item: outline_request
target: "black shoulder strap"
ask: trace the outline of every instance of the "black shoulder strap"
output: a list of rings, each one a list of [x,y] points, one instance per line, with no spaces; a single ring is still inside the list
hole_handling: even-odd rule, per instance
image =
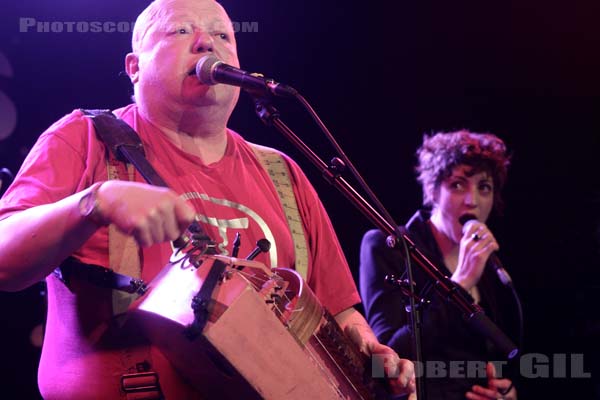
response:
[[[81,111],[92,120],[98,136],[102,142],[106,144],[110,151],[118,160],[131,163],[140,173],[148,183],[157,186],[167,187],[166,183],[154,169],[146,159],[142,143],[137,133],[126,123],[122,119],[118,118],[109,110],[90,110],[82,109]]]
[[[117,290],[132,294],[143,295],[147,290],[147,285],[143,280],[115,272],[112,270],[98,265],[82,263],[73,257],[68,257],[58,268],[53,271],[54,275],[63,282],[68,285],[72,277],[89,282],[100,287]]]
[[[136,132],[126,123],[117,117],[109,110],[94,110],[80,109],[84,114],[92,120],[97,136],[108,148],[110,152],[117,160],[133,164],[146,180],[150,184],[167,187],[167,185],[145,158],[142,142]],[[69,256],[53,273],[68,286],[71,277],[76,277],[98,286],[124,292],[142,294],[146,291],[146,285],[141,279],[119,273],[114,270],[95,265],[81,263]]]

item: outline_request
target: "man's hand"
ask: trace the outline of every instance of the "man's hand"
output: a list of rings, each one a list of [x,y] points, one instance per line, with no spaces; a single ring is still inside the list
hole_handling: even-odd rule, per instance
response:
[[[356,344],[361,352],[369,357],[380,355],[372,360],[382,363],[381,370],[383,370],[388,380],[392,393],[396,395],[405,394],[409,394],[408,400],[416,400],[416,390],[414,365],[409,359],[401,359],[394,350],[387,346],[380,343],[364,318],[358,311],[353,308],[349,308],[335,316],[336,320],[349,338]]]
[[[113,223],[123,232],[135,237],[140,246],[147,247],[154,244],[177,239],[180,235],[194,220],[194,210],[172,190],[135,182],[115,181],[104,182],[98,191],[99,212],[102,218],[108,222]]]
[[[416,387],[414,365],[409,359],[401,359],[394,350],[387,346],[377,342],[372,342],[368,344],[369,350],[371,356],[377,355],[384,356],[376,358],[384,362],[384,371],[393,394],[398,395],[405,394],[409,394],[408,400],[416,400]]]

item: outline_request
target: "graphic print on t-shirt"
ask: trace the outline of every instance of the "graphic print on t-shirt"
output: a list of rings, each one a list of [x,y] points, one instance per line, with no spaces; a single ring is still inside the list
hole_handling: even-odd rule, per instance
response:
[[[229,243],[227,231],[230,229],[245,230],[249,228],[251,220],[260,228],[263,237],[268,240],[271,244],[269,252],[269,259],[272,266],[277,265],[277,248],[275,239],[271,230],[263,218],[254,211],[246,206],[226,199],[219,199],[211,197],[206,194],[202,194],[195,192],[188,192],[181,197],[186,200],[198,199],[216,205],[227,207],[240,212],[245,216],[230,218],[219,218],[213,215],[205,215],[201,213],[196,214],[197,220],[203,223],[216,228],[218,233],[218,238],[212,236],[211,239],[216,242],[220,253],[226,256],[230,254],[228,247]],[[206,209],[214,210],[214,207],[203,207]]]

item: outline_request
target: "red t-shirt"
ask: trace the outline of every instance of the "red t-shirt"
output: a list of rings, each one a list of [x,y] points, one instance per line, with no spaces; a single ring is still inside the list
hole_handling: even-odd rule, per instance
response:
[[[294,267],[295,254],[290,231],[275,188],[269,176],[241,136],[229,129],[226,152],[222,160],[206,166],[197,158],[178,149],[154,126],[141,117],[135,105],[130,105],[114,112],[134,128],[142,140],[147,159],[172,190],[183,196],[195,209],[201,224],[223,254],[230,254],[236,232],[241,233],[242,243],[238,254],[243,258],[255,247],[257,239],[266,238],[271,242],[271,250],[255,258],[269,267]],[[124,365],[123,356],[112,350],[112,346],[123,347],[124,338],[111,336],[110,341],[104,337],[110,325],[110,299],[105,290],[83,284],[68,288],[51,275],[48,280],[48,319],[39,376],[40,389],[45,398],[75,398],[115,396]],[[92,122],[79,111],[74,111],[51,126],[39,139],[24,162],[14,182],[0,201],[0,219],[27,208],[54,202],[85,189],[95,182],[107,179],[105,147],[96,137]],[[315,191],[295,162],[283,155],[289,166],[293,188],[306,236],[309,257],[307,282],[325,307],[335,314],[359,302],[359,297],[346,261],[327,215]],[[174,373],[164,358],[152,349],[153,368],[159,372],[162,388],[168,398],[194,398],[192,392]],[[108,228],[101,228],[73,255],[83,262],[108,266]],[[142,278],[148,282],[167,264],[172,251],[169,242],[142,250]],[[135,180],[144,182],[143,178],[136,172]]]

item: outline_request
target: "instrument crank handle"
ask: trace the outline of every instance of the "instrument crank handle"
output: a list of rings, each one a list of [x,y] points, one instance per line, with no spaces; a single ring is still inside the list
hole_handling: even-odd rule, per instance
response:
[[[257,241],[256,246],[252,251],[246,258],[246,260],[253,260],[259,254],[263,252],[268,252],[270,249],[271,244],[269,240],[268,240],[264,238]]]
[[[216,249],[215,251],[216,244],[205,232],[197,220],[192,222],[185,232],[178,238],[172,242],[173,245],[176,249],[181,250],[190,244],[195,247],[203,247],[206,254],[217,254]]]

